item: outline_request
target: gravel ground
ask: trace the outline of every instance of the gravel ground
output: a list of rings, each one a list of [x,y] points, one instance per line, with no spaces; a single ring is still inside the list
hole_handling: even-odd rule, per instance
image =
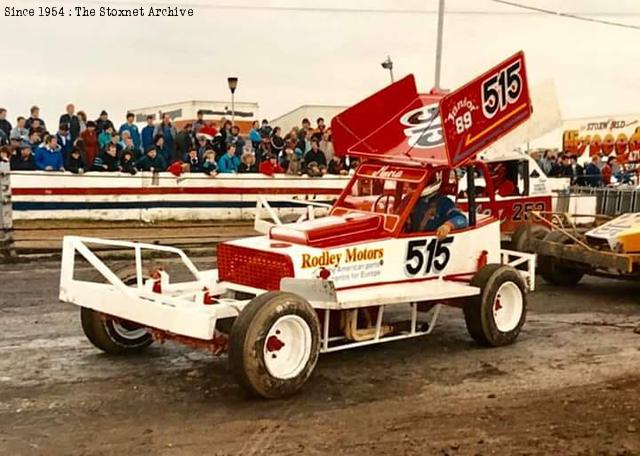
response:
[[[230,378],[225,357],[217,358],[173,344],[153,345],[143,357],[113,358],[96,351],[82,335],[77,307],[57,302],[58,264],[42,262],[0,267],[1,282],[0,307],[0,455],[105,455],[120,454],[199,455],[383,454],[396,455],[543,455],[640,455],[640,284],[588,278],[575,289],[555,288],[540,282],[537,291],[529,296],[529,319],[516,345],[497,349],[478,348],[469,339],[459,310],[446,308],[439,326],[432,336],[321,356],[316,372],[301,394],[287,401],[264,401],[247,398]]]

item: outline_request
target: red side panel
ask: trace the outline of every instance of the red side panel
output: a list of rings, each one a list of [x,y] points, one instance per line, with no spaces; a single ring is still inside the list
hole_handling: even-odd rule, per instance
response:
[[[294,271],[291,258],[285,255],[257,250],[226,243],[219,243],[217,250],[218,267],[220,280],[272,291],[280,289],[280,280],[285,277],[294,277]]]
[[[332,120],[332,132],[334,147],[337,154],[382,159],[421,161],[436,164],[446,164],[446,155],[441,129],[441,122],[438,113],[438,103],[441,98],[441,94],[418,95],[413,75],[410,75],[389,86],[338,115]]]
[[[443,129],[450,166],[458,166],[471,159],[479,152],[522,123],[530,117],[532,110],[529,94],[524,56],[522,50],[459,89],[444,96],[440,103],[440,110],[443,121]]]

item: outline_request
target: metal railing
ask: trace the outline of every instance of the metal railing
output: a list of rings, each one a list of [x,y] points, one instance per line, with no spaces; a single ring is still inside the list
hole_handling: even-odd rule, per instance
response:
[[[568,197],[576,195],[585,196],[596,196],[596,214],[607,215],[613,217],[626,213],[640,212],[640,189],[632,186],[608,187],[596,187],[572,186],[569,190]]]

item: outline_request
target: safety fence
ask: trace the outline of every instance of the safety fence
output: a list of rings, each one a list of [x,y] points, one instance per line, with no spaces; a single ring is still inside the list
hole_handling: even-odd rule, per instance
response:
[[[563,196],[567,197],[582,196],[595,196],[596,200],[596,213],[611,216],[615,216],[627,213],[640,212],[640,189],[634,186],[608,187],[599,188],[583,186],[573,186],[567,191],[561,192],[559,196],[559,203]]]

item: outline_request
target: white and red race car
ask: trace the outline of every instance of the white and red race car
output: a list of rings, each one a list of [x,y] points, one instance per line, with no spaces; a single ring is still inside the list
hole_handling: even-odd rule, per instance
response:
[[[466,189],[468,227],[443,232],[407,230],[413,213],[428,190],[455,201],[459,197],[457,170],[465,168],[467,177],[489,172],[486,164],[474,158],[480,150],[528,118],[531,111],[523,56],[520,52],[457,91],[438,98],[438,102],[417,93],[413,76],[403,79],[334,118],[332,126],[337,151],[362,158],[362,163],[326,217],[271,227],[266,235],[220,243],[217,250],[218,268],[200,272],[183,252],[172,247],[67,236],[64,241],[59,299],[81,306],[81,324],[88,339],[98,348],[109,353],[124,354],[142,351],[155,340],[173,340],[219,353],[226,351],[236,380],[246,391],[267,398],[285,397],[298,391],[310,376],[321,353],[425,335],[432,331],[442,304],[461,308],[471,337],[484,346],[501,346],[515,341],[526,319],[526,292],[534,289],[535,255],[500,249],[500,227],[494,194],[487,194],[486,212],[477,213],[474,177],[468,178]],[[177,254],[195,279],[173,284],[164,270],[157,269],[148,279],[143,272],[143,252],[149,250]],[[113,271],[88,247],[95,244],[133,248],[136,262],[124,271]],[[81,280],[74,268],[77,253],[102,275],[102,281]],[[364,105],[376,122],[364,122],[360,114]]]

